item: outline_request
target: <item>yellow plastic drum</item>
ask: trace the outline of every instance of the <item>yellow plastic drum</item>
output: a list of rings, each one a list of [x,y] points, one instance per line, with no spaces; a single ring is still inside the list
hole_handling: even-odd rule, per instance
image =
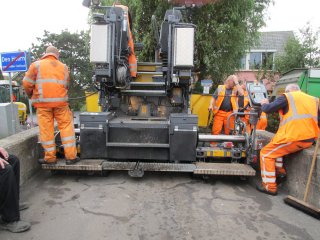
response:
[[[190,103],[191,113],[194,114],[198,115],[198,126],[201,127],[207,127],[208,121],[208,116],[209,114],[208,109],[212,96],[213,95],[203,94],[192,94],[191,96]]]
[[[27,109],[26,104],[25,104],[21,102],[14,102],[14,105],[15,103],[18,107],[18,110],[19,120],[21,124],[25,124],[25,123],[27,119]]]
[[[101,112],[101,107],[98,105],[99,95],[98,93],[94,93],[94,94],[91,92],[85,92],[86,98],[86,111],[89,112]]]

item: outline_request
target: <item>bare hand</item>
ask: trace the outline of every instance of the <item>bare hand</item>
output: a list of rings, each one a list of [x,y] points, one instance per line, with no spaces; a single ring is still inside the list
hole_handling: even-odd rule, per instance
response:
[[[0,157],[2,154],[2,157],[6,160],[8,160],[9,154],[8,153],[4,148],[0,147]]]
[[[233,81],[235,85],[238,85],[239,83],[238,77],[236,76],[234,76]]]
[[[0,168],[3,169],[6,167],[4,166],[10,164],[5,160],[1,158],[0,159]]]
[[[269,100],[265,98],[266,99],[262,99],[260,103],[262,104],[260,105],[269,104]]]

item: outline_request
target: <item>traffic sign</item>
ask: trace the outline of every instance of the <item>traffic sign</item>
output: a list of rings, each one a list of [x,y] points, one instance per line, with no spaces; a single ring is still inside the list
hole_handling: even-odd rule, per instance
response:
[[[24,72],[28,70],[28,67],[27,54],[25,51],[21,52],[17,51],[18,52],[12,52],[0,53],[0,60],[2,71],[3,72]]]

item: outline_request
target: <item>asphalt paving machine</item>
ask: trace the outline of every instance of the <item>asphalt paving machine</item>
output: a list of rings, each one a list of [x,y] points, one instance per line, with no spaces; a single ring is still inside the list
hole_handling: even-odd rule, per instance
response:
[[[212,135],[199,132],[197,115],[190,114],[189,103],[189,92],[194,62],[195,28],[193,24],[183,22],[182,15],[180,7],[167,10],[161,26],[158,43],[159,61],[146,63],[138,62],[138,74],[133,79],[130,75],[128,58],[130,53],[128,42],[128,17],[121,7],[113,6],[101,6],[98,1],[84,1],[92,10],[93,22],[91,26],[91,33],[90,60],[95,66],[93,80],[99,91],[99,102],[103,112],[85,112],[80,114],[80,125],[76,132],[79,139],[81,161],[74,165],[66,165],[63,160],[54,165],[43,165],[43,169],[54,170],[75,170],[94,171],[125,170],[133,177],[142,177],[145,171],[189,172],[194,174],[207,175],[224,175],[251,176],[255,175],[255,170],[249,165],[257,160],[258,152],[265,140],[256,138],[255,126],[250,134],[246,133],[246,127],[240,116],[250,114],[250,122],[254,127],[259,119],[260,103],[261,99],[267,97],[267,92],[264,86],[258,83],[247,83],[247,89],[249,94],[251,109],[250,113],[239,112],[234,114],[235,127],[230,135]],[[215,147],[209,147],[211,141],[220,143]]]

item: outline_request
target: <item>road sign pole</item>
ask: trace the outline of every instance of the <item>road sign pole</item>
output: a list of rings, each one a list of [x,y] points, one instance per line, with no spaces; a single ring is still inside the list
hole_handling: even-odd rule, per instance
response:
[[[16,132],[16,124],[14,112],[13,103],[13,96],[12,83],[12,79],[11,72],[9,72],[9,84],[10,100],[11,113],[12,123],[12,134],[15,134]]]

